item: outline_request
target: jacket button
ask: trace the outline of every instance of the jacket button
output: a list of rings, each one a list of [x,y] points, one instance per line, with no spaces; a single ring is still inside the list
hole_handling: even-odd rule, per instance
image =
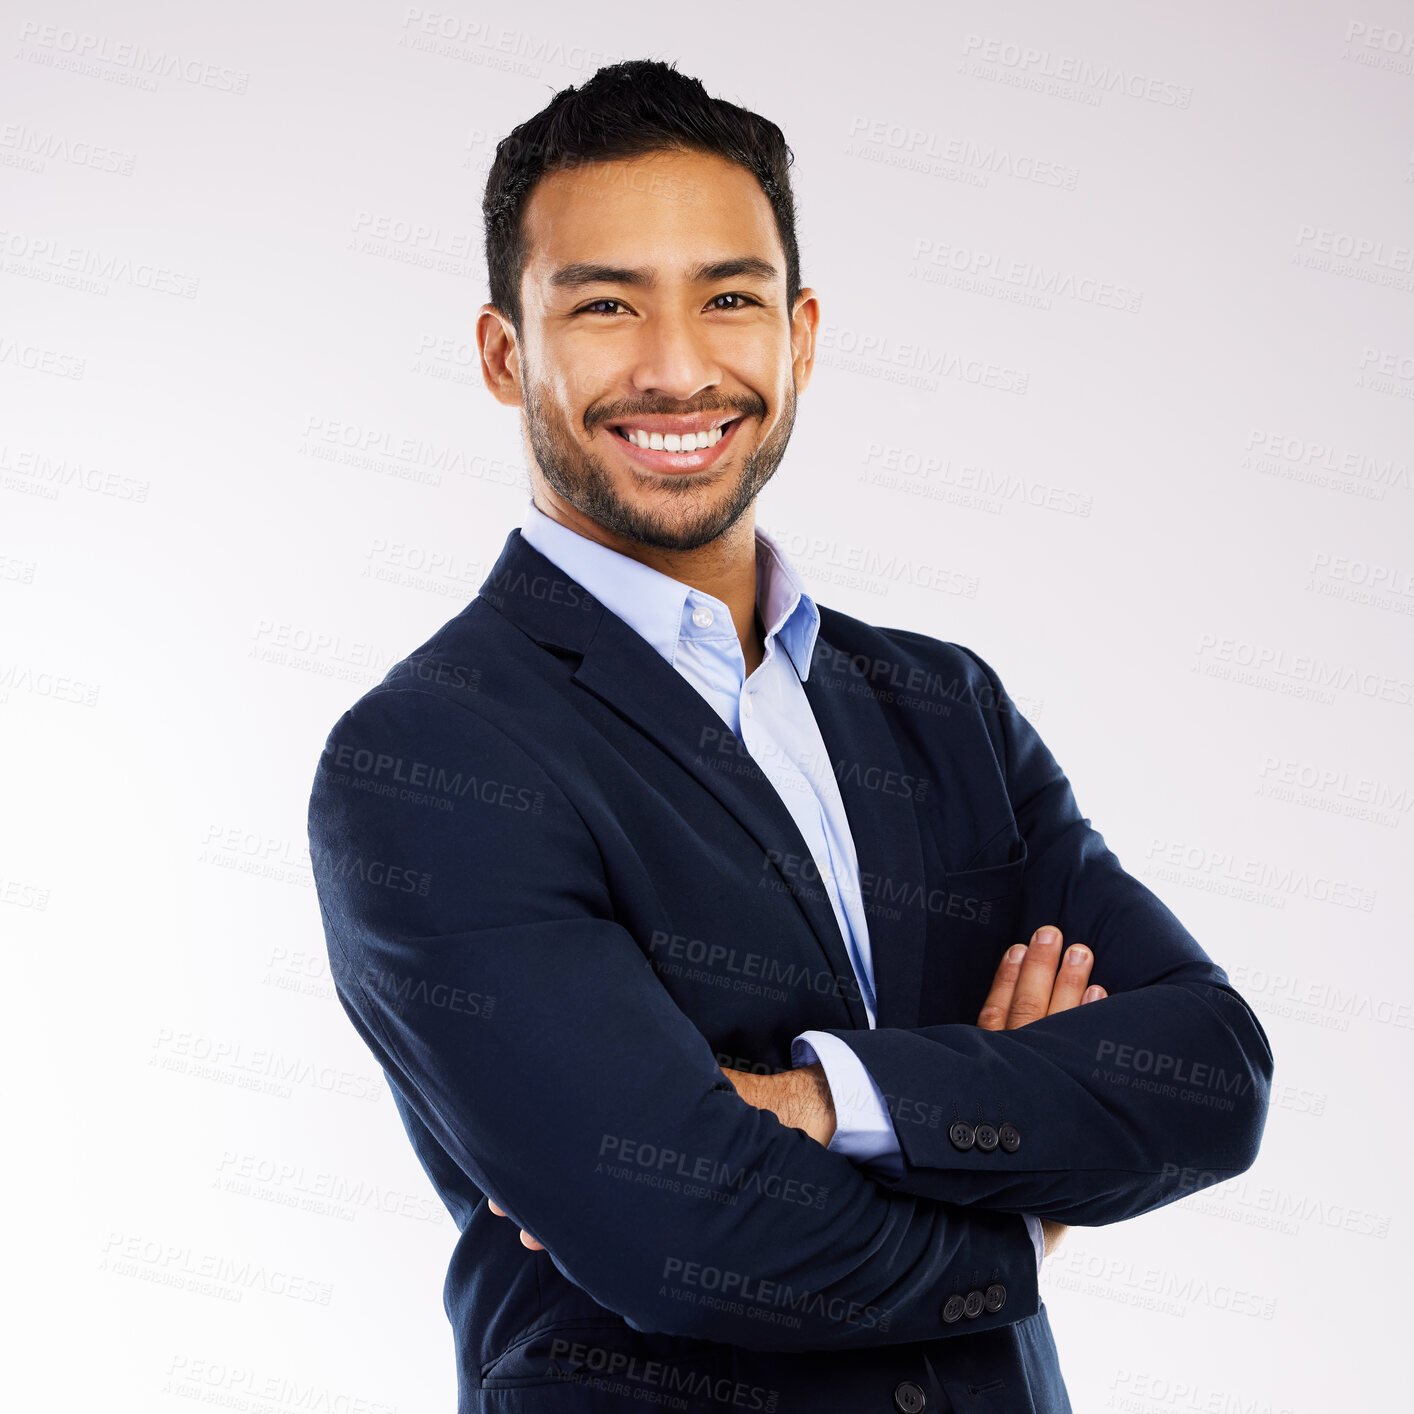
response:
[[[1006,1289],[1002,1283],[992,1283],[986,1289],[984,1296],[985,1309],[990,1313],[994,1313],[1001,1309],[1006,1299]]]
[[[999,1139],[998,1132],[992,1125],[983,1123],[977,1126],[974,1133],[976,1145],[981,1151],[989,1153],[995,1150],[998,1146]]]
[[[1000,1126],[998,1133],[1000,1146],[1006,1153],[1014,1153],[1019,1149],[1021,1142],[1021,1136],[1019,1131],[1013,1124],[1005,1123]]]
[[[904,1381],[897,1385],[893,1393],[893,1399],[896,1409],[902,1414],[918,1414],[926,1408],[926,1396],[924,1390],[914,1382]]]
[[[964,1303],[964,1315],[969,1319],[973,1319],[979,1316],[985,1308],[985,1298],[982,1291],[975,1289],[967,1293]]]
[[[961,1319],[964,1313],[965,1301],[961,1295],[953,1294],[943,1305],[941,1309],[941,1316],[944,1323],[952,1324]]]
[[[960,1120],[954,1122],[949,1128],[949,1138],[955,1148],[965,1151],[973,1147],[975,1136],[973,1128],[969,1123]]]

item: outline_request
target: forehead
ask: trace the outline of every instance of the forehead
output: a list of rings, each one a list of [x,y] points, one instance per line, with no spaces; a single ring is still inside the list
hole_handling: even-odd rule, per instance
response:
[[[687,267],[724,255],[757,255],[775,265],[784,279],[784,258],[771,207],[755,176],[744,167],[712,154],[694,152],[654,152],[637,158],[583,164],[544,176],[533,190],[523,214],[528,257],[523,278],[527,286],[547,286],[553,271],[578,261],[657,269],[659,280],[676,280]]]

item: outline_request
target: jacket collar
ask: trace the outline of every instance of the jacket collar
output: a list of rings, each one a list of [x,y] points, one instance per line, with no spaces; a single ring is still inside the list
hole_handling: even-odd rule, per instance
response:
[[[743,749],[733,762],[750,766],[739,773],[718,770],[699,748],[705,730],[726,730],[712,707],[644,638],[526,540],[518,528],[513,529],[478,595],[538,644],[580,656],[571,680],[629,720],[712,793],[758,844],[764,860],[796,898],[835,976],[853,983],[853,968],[825,888],[802,878],[802,871],[791,863],[811,857],[797,825],[773,785]],[[829,640],[830,612],[820,615],[811,664],[799,664],[807,696],[838,778],[860,865],[861,886],[869,925],[879,1027],[916,1025],[928,910],[917,900],[926,889],[918,824],[911,800],[879,788],[879,780],[906,772],[883,707],[864,679],[838,666],[840,655]],[[867,1029],[868,1018],[852,984],[835,991],[853,1029]]]
[[[584,585],[594,585],[602,602],[640,635],[669,663],[675,665],[687,600],[693,594],[724,614],[728,607],[715,598],[576,531],[548,516],[530,499],[521,529],[523,538]],[[819,626],[819,610],[773,535],[759,526],[755,528],[757,572],[757,607],[768,638],[775,634],[802,680],[807,676]]]

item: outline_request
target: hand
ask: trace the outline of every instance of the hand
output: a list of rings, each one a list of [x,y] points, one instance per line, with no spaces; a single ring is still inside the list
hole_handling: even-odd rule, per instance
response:
[[[1068,1231],[1068,1227],[1052,1220],[1042,1218],[1040,1220],[1043,1231],[1043,1259],[1050,1256],[1060,1244],[1063,1237]]]
[[[818,1062],[773,1074],[762,1075],[721,1067],[741,1098],[754,1107],[773,1112],[784,1126],[801,1130],[822,1145],[828,1145],[836,1129],[836,1114],[833,1099],[822,1065]]]
[[[1058,928],[1046,924],[1034,932],[1030,945],[1016,944],[1008,950],[994,976],[993,984],[976,1022],[979,1027],[990,1030],[1015,1029],[1046,1016],[1107,997],[1106,989],[1099,985],[1087,986],[1094,955],[1079,942],[1062,952],[1062,936]]]
[[[523,1228],[520,1233],[520,1242],[530,1250],[544,1250],[543,1245],[537,1241]],[[488,1207],[493,1214],[504,1217],[508,1215],[493,1201],[488,1198]]]
[[[1062,954],[1060,929],[1047,924],[1034,932],[1030,946],[1014,945],[1002,959],[976,1025],[989,1030],[1016,1029],[1042,1017],[1107,997],[1107,990],[1097,984],[1087,987],[1093,956],[1082,944],[1074,944]],[[1051,1256],[1068,1230],[1067,1226],[1042,1217],[1043,1258]]]

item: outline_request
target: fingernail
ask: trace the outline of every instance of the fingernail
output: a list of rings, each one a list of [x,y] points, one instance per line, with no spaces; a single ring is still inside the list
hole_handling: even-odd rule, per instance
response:
[[[1075,966],[1082,965],[1090,960],[1087,949],[1077,945],[1068,950],[1067,959],[1069,964]]]
[[[1008,951],[1006,955],[1006,960],[1010,963],[1018,963],[1022,961],[1026,954],[1026,949],[1025,945],[1018,944],[1012,946]]]
[[[1087,988],[1082,998],[1082,1003],[1088,1003],[1100,999],[1101,990],[1097,985]]]
[[[1042,944],[1049,944],[1059,940],[1059,931],[1048,925],[1037,930],[1033,940]]]

